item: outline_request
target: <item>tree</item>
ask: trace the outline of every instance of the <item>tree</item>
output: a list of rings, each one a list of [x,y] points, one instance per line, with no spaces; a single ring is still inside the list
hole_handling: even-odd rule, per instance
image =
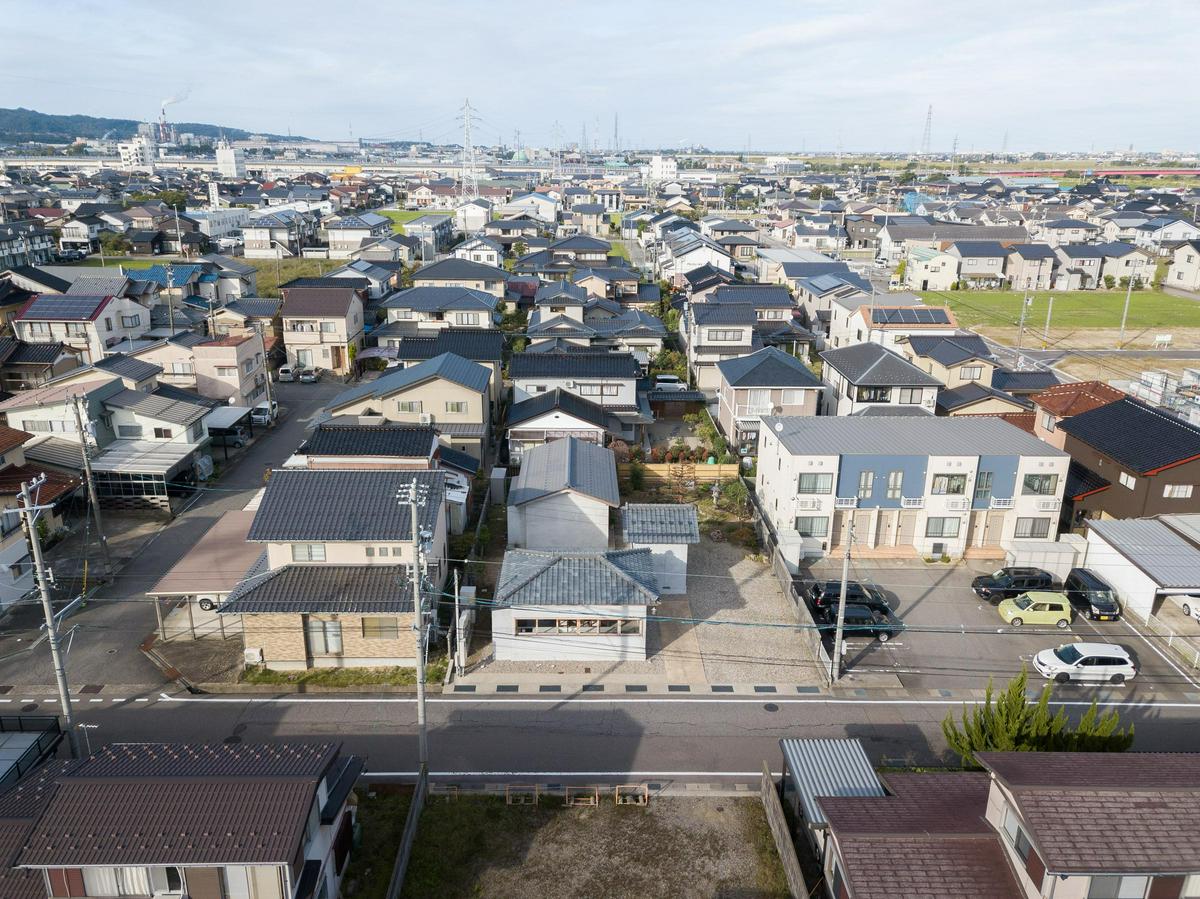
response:
[[[526,243],[522,240],[517,240],[512,246],[512,251],[515,257],[519,258],[527,253],[528,248]]]
[[[816,200],[833,199],[835,195],[833,190],[826,186],[816,186],[808,193],[808,198],[812,200]]]
[[[106,255],[121,255],[132,251],[132,243],[121,234],[109,231],[100,231],[99,242],[102,249]]]
[[[182,214],[185,210],[188,197],[185,191],[174,189],[169,189],[161,191],[157,194],[156,199],[168,206],[178,210]]]
[[[1133,725],[1122,730],[1117,710],[1101,713],[1095,700],[1076,725],[1071,725],[1064,706],[1054,716],[1049,712],[1050,686],[1044,687],[1037,702],[1030,704],[1026,694],[1028,674],[1025,668],[996,698],[990,680],[983,703],[962,711],[960,725],[951,712],[942,723],[943,733],[950,748],[961,757],[964,767],[979,767],[974,754],[984,751],[1064,751],[1119,752],[1130,748],[1134,737]]]
[[[903,282],[906,274],[907,264],[907,259],[900,261],[895,272],[897,279]]]
[[[1110,290],[1114,289],[1116,283],[1116,279],[1112,274],[1103,276],[1103,280],[1106,288]],[[1124,281],[1125,279],[1121,279]]]

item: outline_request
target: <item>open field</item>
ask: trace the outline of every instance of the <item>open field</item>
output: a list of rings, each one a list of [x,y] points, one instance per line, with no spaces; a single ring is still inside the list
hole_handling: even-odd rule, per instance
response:
[[[257,268],[258,295],[265,297],[279,297],[279,285],[299,277],[319,277],[343,264],[345,260],[311,259],[300,258],[266,259],[244,259],[239,260]]]
[[[1044,328],[1050,295],[1054,298],[1050,337],[1079,329],[1119,328],[1126,294],[1123,290],[1068,291],[1035,292],[1026,316],[1026,332]],[[927,304],[948,305],[953,309],[960,325],[984,329],[1010,327],[1014,329],[1019,319],[1023,293],[1019,291],[995,291],[970,290],[947,292],[919,292]],[[1150,328],[1167,332],[1180,328],[1200,328],[1200,303],[1154,290],[1140,290],[1132,293],[1127,324],[1127,334]]]
[[[447,214],[448,210],[437,209],[417,210],[382,209],[376,210],[379,214],[392,220],[394,233],[404,234],[403,224],[427,214],[432,214],[436,213]]]
[[[543,899],[594,896],[609,899],[654,899],[658,897],[787,897],[786,883],[761,804],[756,798],[653,798],[647,806],[615,806],[611,794],[603,791],[598,807],[564,807],[560,798],[543,798],[539,805],[506,805],[503,799],[478,797],[438,798],[423,811],[402,897],[501,897],[534,896]]]
[[[1132,378],[1144,371],[1160,369],[1171,373],[1178,377],[1184,368],[1200,368],[1200,350],[1196,350],[1195,356],[1190,358],[1170,358],[1132,353],[1122,354],[1117,357],[1070,357],[1055,365],[1055,369],[1081,380],[1107,380]],[[1186,345],[1197,346],[1197,340],[1192,340]]]

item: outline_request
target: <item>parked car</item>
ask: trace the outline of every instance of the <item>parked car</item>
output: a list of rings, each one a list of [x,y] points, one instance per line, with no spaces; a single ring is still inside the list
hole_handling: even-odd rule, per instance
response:
[[[659,374],[655,376],[654,388],[657,390],[672,391],[685,391],[689,389],[687,383],[680,379],[678,376],[669,374]]]
[[[273,400],[270,403],[264,402],[257,404],[251,411],[250,417],[252,424],[266,426],[271,424],[278,416],[278,402]]]
[[[311,369],[302,369],[298,371],[298,380],[302,383],[315,383],[320,380],[321,372],[321,368],[313,368]]]
[[[280,382],[292,382],[296,380],[296,369],[288,365],[281,365],[276,373],[276,380]]]
[[[1042,676],[1058,683],[1066,683],[1071,681],[1121,684],[1135,676],[1137,672],[1136,665],[1128,650],[1121,645],[1108,643],[1067,643],[1052,649],[1043,650],[1035,655],[1033,665]]]
[[[229,428],[209,428],[209,435],[213,445],[223,446],[244,447],[249,440],[249,434],[240,426],[234,426]]]
[[[854,581],[847,581],[847,606],[852,603],[866,606],[874,610],[886,613],[890,611],[890,605],[882,591],[875,587]],[[809,587],[809,595],[814,609],[821,611],[828,609],[836,609],[840,598],[841,582],[837,580],[816,581]]]
[[[1072,616],[1072,607],[1064,594],[1041,591],[1033,591],[1017,597],[1003,600],[998,607],[998,613],[1005,622],[1015,627],[1019,627],[1025,624],[1042,625],[1053,625],[1063,630],[1070,625]]]
[[[886,642],[902,628],[901,622],[886,613],[864,605],[847,603],[843,619],[843,636],[865,635],[876,638],[881,642]],[[836,605],[827,612],[826,624],[820,628],[823,633],[834,635],[836,631]]]
[[[990,574],[976,577],[972,582],[972,587],[975,593],[982,598],[993,600],[1000,600],[1018,596],[1029,591],[1048,590],[1055,589],[1056,583],[1053,575],[1041,569],[1029,567],[1004,567]]]
[[[1072,568],[1064,582],[1063,590],[1071,604],[1076,610],[1094,620],[1117,620],[1121,613],[1121,608],[1114,589],[1108,583],[1093,572],[1085,568]]]

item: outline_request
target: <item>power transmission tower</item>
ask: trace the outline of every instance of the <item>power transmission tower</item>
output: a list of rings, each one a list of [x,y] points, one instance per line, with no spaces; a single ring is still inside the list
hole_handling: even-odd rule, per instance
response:
[[[78,744],[64,662],[59,643],[58,624],[55,619],[50,592],[50,577],[44,565],[40,535],[37,528],[37,521],[41,512],[52,508],[52,505],[39,505],[29,491],[39,491],[46,479],[44,474],[31,481],[21,485],[19,510],[30,546],[34,569],[44,613],[47,638],[55,674],[56,684],[63,713],[66,731],[72,756],[78,757]]]
[[[1007,153],[1009,134],[1007,130],[1004,133],[1002,142],[1001,151],[1001,156],[1006,156]]]
[[[932,106],[931,103],[928,107],[919,153],[923,156],[929,156],[931,152],[932,118]]]
[[[581,128],[581,157],[587,155],[588,142],[586,121],[583,121]]]
[[[613,145],[612,149],[614,154],[619,152],[619,136],[618,117],[618,113],[614,112],[613,133]]]
[[[951,159],[952,164],[956,160],[957,156],[957,150],[958,136],[957,133],[954,137],[952,144]]]
[[[471,130],[475,117],[468,98],[459,112],[464,127],[462,165],[460,184],[460,197],[463,202],[477,199],[479,195],[477,176],[475,166],[475,153],[472,141]]]
[[[554,146],[552,164],[552,175],[555,179],[560,175],[561,169],[562,141],[562,127],[556,119],[553,125],[553,136]]]

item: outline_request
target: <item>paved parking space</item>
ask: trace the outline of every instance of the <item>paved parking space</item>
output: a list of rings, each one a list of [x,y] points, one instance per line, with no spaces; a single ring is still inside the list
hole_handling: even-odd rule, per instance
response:
[[[1016,629],[1001,622],[994,605],[975,596],[969,585],[972,578],[995,565],[961,564],[946,566],[896,560],[876,560],[852,563],[851,578],[880,586],[890,601],[893,614],[904,623],[904,630],[887,643],[848,634],[846,662],[850,670],[893,673],[910,690],[945,692],[984,688],[992,677],[998,687],[1020,672],[1022,664],[1031,668],[1031,685],[1041,685],[1041,679],[1030,665],[1036,652],[1070,641],[1118,643],[1130,651],[1138,663],[1139,676],[1125,687],[1069,685],[1059,689],[1088,699],[1104,690],[1118,691],[1126,699],[1146,698],[1168,692],[1176,694],[1200,693],[1200,687],[1153,645],[1157,639],[1124,622],[1095,622],[1076,616],[1069,629],[1024,626]],[[817,578],[840,579],[841,560],[825,559],[811,565],[810,574]]]

